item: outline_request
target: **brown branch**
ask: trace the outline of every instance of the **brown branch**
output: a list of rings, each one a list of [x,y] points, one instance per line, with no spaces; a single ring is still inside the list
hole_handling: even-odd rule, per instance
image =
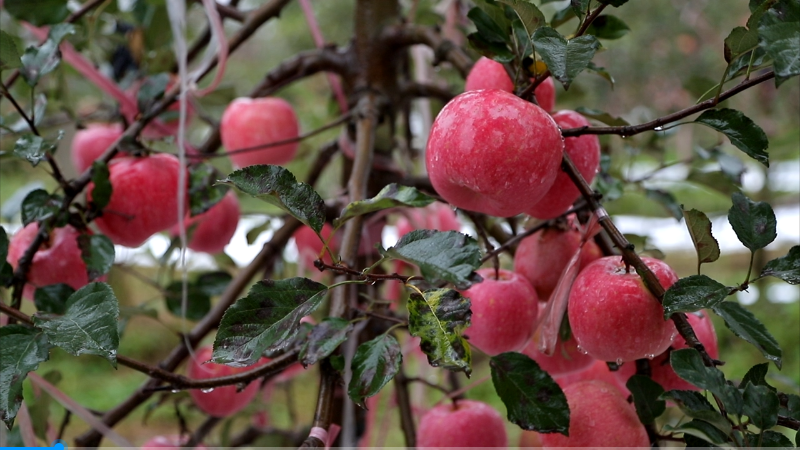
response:
[[[398,407],[398,411],[400,418],[401,427],[405,441],[405,447],[411,449],[416,448],[416,435],[414,418],[408,386],[410,380],[406,376],[402,365],[394,378],[395,390],[395,396]]]
[[[434,66],[443,61],[449,62],[458,70],[462,77],[466,76],[474,63],[464,50],[452,42],[442,37],[438,31],[433,28],[424,26],[409,24],[386,27],[381,37],[385,45],[390,46],[409,46],[419,44],[423,44],[431,48],[435,53]]]
[[[218,417],[208,416],[198,428],[190,435],[188,440],[180,447],[183,448],[191,449],[198,446],[203,440],[223,419]]]
[[[575,34],[575,37],[581,36],[587,31],[589,27],[593,22],[608,5],[605,3],[601,3],[596,9],[589,14],[583,22],[580,27]]]
[[[778,417],[777,425],[796,430],[800,430],[800,420],[793,418],[780,415]]]
[[[402,98],[412,98],[429,97],[438,99],[445,103],[449,102],[455,95],[448,89],[433,84],[414,82],[408,82],[401,86],[401,92]]]
[[[317,403],[314,416],[313,427],[317,427],[328,430],[332,419],[333,397],[340,379],[339,374],[331,365],[330,361],[326,358],[320,362],[320,384]],[[302,443],[301,448],[317,448],[324,447],[326,444],[316,437],[309,436]]]

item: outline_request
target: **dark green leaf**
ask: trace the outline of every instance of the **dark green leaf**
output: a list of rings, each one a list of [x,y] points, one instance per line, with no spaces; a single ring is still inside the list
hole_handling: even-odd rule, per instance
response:
[[[485,11],[479,7],[474,7],[468,12],[467,16],[476,26],[478,35],[484,40],[490,43],[506,45],[510,43],[510,30],[506,29],[510,27],[510,21],[505,20],[508,23],[498,23]]]
[[[338,228],[346,221],[354,217],[398,206],[419,207],[423,207],[428,205],[435,201],[435,199],[412,187],[403,186],[392,183],[384,187],[374,198],[355,202],[348,204],[343,210],[339,218],[334,221],[334,227]]]
[[[519,18],[512,21],[512,29],[516,40],[515,51],[519,60],[525,60],[525,61],[533,55],[533,49],[530,34],[526,29]]]
[[[586,70],[599,76],[608,81],[612,89],[614,88],[615,84],[615,80],[613,76],[603,67],[596,66],[592,61],[587,65]],[[629,124],[621,118],[615,118],[609,115],[607,116],[617,123],[622,123],[627,126]],[[597,120],[604,121],[598,118]]]
[[[214,185],[219,178],[219,172],[212,166],[208,164],[198,164],[189,167],[189,181],[190,216],[195,216],[204,213],[221,200],[229,189],[223,186]]]
[[[233,277],[226,272],[220,271],[210,272],[200,275],[194,284],[196,287],[210,297],[221,295],[228,286]]]
[[[141,86],[137,93],[137,103],[139,111],[146,111],[158,100],[162,98],[170,80],[170,77],[168,73],[160,73],[147,77]]]
[[[17,68],[21,66],[20,53],[21,40],[18,37],[10,35],[0,29],[0,70],[11,69]]]
[[[663,303],[665,321],[674,313],[681,312],[694,312],[706,308],[712,307],[724,301],[731,289],[705,275],[694,275],[677,280],[667,291],[664,296]]]
[[[62,40],[69,34],[75,34],[75,27],[71,24],[61,23],[51,27],[48,34],[48,38],[38,47],[28,47],[21,57],[22,67],[20,71],[23,77],[30,86],[35,86],[41,77],[51,72],[57,68],[61,60],[61,56],[59,46]]]
[[[422,295],[416,292],[411,294],[408,301],[409,321],[409,331],[411,335],[421,338],[420,348],[427,355],[429,364],[435,367],[442,367],[455,371],[464,371],[468,376],[471,372],[471,349],[463,334],[469,325],[471,316],[470,301],[455,290],[438,289],[427,291]]]
[[[187,285],[187,297],[186,301],[185,316],[182,306],[182,281],[176,281],[169,284],[165,290],[165,304],[168,310],[174,315],[178,317],[184,317],[189,320],[198,321],[202,319],[209,311],[211,307],[211,302],[210,295],[205,292],[194,284]]]
[[[365,399],[376,394],[393,378],[400,368],[402,361],[402,353],[398,341],[390,334],[384,334],[369,341],[365,342],[358,347],[351,363],[352,375],[348,388],[348,395],[356,404],[366,409]]]
[[[113,265],[115,257],[115,251],[113,242],[107,237],[103,235],[95,235],[81,234],[78,239],[78,244],[81,251],[81,256],[86,265],[89,280],[94,280],[103,275],[108,273]]]
[[[429,282],[434,284],[444,280],[454,284],[457,289],[465,290],[480,277],[474,272],[481,264],[480,250],[477,243],[473,238],[455,231],[415,230],[403,236],[396,245],[387,249],[379,248],[382,256],[401,260],[415,265],[419,267],[424,278]]]
[[[595,36],[598,38],[611,40],[620,38],[626,35],[630,30],[629,26],[623,21],[615,16],[609,15],[599,15],[592,23],[587,30],[585,34],[590,34]]]
[[[800,246],[793,246],[789,251],[786,256],[777,258],[770,261],[762,268],[761,276],[773,276],[778,278],[791,284],[800,284]]]
[[[46,336],[41,330],[19,325],[7,325],[0,328],[0,348],[4,349],[0,353],[0,417],[10,430],[23,399],[22,389],[25,378],[30,371],[35,371],[41,362],[48,360],[50,346]]]
[[[23,201],[21,209],[21,213],[23,224],[27,225],[33,222],[48,219],[59,212],[64,200],[55,195],[51,196],[45,191],[40,188],[29,193]],[[58,220],[55,226],[62,226],[66,224],[66,216],[61,215],[59,222]]]
[[[666,401],[658,399],[664,392],[663,387],[649,377],[641,375],[633,375],[627,381],[626,386],[633,396],[633,400],[639,420],[645,425],[654,423],[655,419],[665,412],[666,408]]]
[[[346,340],[348,335],[353,328],[353,324],[349,321],[341,318],[329,317],[314,327],[298,356],[299,361],[305,366],[312,365],[332,354],[340,344]]]
[[[627,0],[599,0],[600,3],[606,4],[610,5],[614,7],[619,7],[623,5],[629,1]]]
[[[310,185],[297,181],[294,175],[283,167],[271,165],[253,165],[231,173],[222,183],[231,184],[243,192],[279,207],[313,229],[319,234],[325,222],[325,207],[324,202],[317,192]]]
[[[588,12],[591,0],[570,0],[570,6],[576,16],[583,18]]]
[[[713,310],[725,320],[726,326],[738,336],[755,346],[766,358],[774,363],[780,369],[782,365],[782,351],[778,343],[761,322],[751,313],[735,302],[727,301],[715,306]]]
[[[624,191],[624,185],[621,180],[606,173],[601,172],[595,179],[596,190],[602,195],[605,202],[610,202],[620,198]]]
[[[0,261],[6,261],[8,253],[9,245],[10,242],[6,230],[0,226]]]
[[[577,107],[575,111],[587,117],[601,122],[607,125],[612,126],[625,126],[630,125],[628,122],[621,118],[612,116],[605,112],[599,110],[582,107]]]
[[[714,426],[719,433],[723,433],[723,436],[729,434],[732,429],[731,425],[726,418],[721,415],[709,402],[701,393],[695,391],[679,390],[672,390],[663,394],[662,398],[666,400],[672,400],[681,410],[685,414],[689,417],[706,422]],[[717,435],[712,442],[721,443],[720,439]]]
[[[550,21],[550,25],[552,28],[556,28],[562,25],[572,19],[577,17],[575,9],[569,5],[563,9],[556,12],[553,16]]]
[[[291,278],[282,280],[263,280],[253,286],[246,297],[238,300],[226,310],[221,322],[215,339],[212,359],[215,363],[236,366],[245,366],[255,364],[266,351],[275,351],[288,347],[298,330],[300,319],[314,311],[321,303],[327,292],[327,287],[306,278]]]
[[[689,174],[686,178],[687,181],[697,184],[704,188],[710,188],[728,197],[738,190],[740,189],[732,180],[728,175],[720,171],[713,170],[709,171],[701,170],[696,168],[692,168]]]
[[[700,264],[714,262],[720,257],[720,251],[718,241],[712,236],[712,225],[706,214],[695,209],[689,210],[682,210],[686,225],[691,237],[698,256],[698,269]]]
[[[646,197],[659,203],[669,212],[672,217],[679,221],[683,216],[683,210],[672,193],[659,189],[645,189],[645,193]]]
[[[795,447],[792,443],[790,439],[783,434],[779,432],[770,430],[762,431],[761,439],[758,441],[761,445],[761,447],[770,447],[787,448],[791,448]],[[800,436],[800,433],[796,434]]]
[[[697,437],[707,442],[717,444],[724,444],[729,442],[728,434],[722,431],[706,421],[696,419],[676,427],[665,425],[665,430],[670,431],[679,432]],[[721,416],[720,419],[725,420]]]
[[[769,157],[766,150],[769,144],[766,134],[758,125],[740,111],[727,108],[704,111],[694,122],[705,125],[726,135],[734,146],[765,166],[769,168]]]
[[[90,283],[78,290],[68,298],[65,311],[63,315],[37,313],[34,317],[34,323],[43,329],[51,344],[60,347],[69,353],[78,356],[82,354],[98,355],[106,359],[115,367],[117,351],[119,346],[119,336],[117,326],[119,311],[118,301],[108,283]]]
[[[513,352],[507,352],[491,357],[490,362],[492,381],[496,392],[507,408],[509,421],[524,429],[547,433],[554,432],[569,435],[570,413],[566,398],[560,387],[546,371],[542,370],[536,362],[524,354]]]
[[[728,411],[735,414],[741,411],[742,403],[742,399],[740,391],[726,382],[723,373],[715,367],[708,367],[703,364],[703,360],[699,352],[693,348],[673,350],[670,355],[670,364],[677,375],[688,382],[702,389],[708,390],[717,395],[726,407]]]
[[[507,30],[510,26],[511,22],[509,16],[506,14],[505,9],[502,5],[498,5],[495,0],[474,0],[473,3],[483,11],[500,30]]]
[[[525,0],[496,0],[499,2],[510,6],[513,11],[514,11],[529,35],[533,34],[532,33],[546,22],[543,13],[532,3]]]
[[[20,21],[30,22],[33,26],[41,26],[55,24],[61,22],[68,16],[69,12],[67,8],[67,0],[6,0],[4,3],[4,8],[11,16]]]
[[[554,77],[561,82],[566,90],[575,78],[575,77],[586,68],[601,45],[595,36],[587,35],[577,37],[567,41],[562,35],[552,28],[544,26],[537,29],[533,36],[534,49],[541,57]]]
[[[742,389],[746,387],[748,383],[758,386],[765,386],[774,391],[776,389],[768,384],[765,378],[768,372],[769,363],[760,363],[762,364],[757,364],[750,368],[740,383],[738,388]]]
[[[764,13],[758,25],[759,44],[773,60],[773,69],[775,73],[775,80],[776,86],[780,86],[785,80],[800,73],[800,4],[795,0],[779,0],[774,6]]]
[[[743,414],[749,417],[751,422],[757,427],[762,430],[768,429],[773,427],[777,424],[779,405],[778,395],[766,386],[755,385],[749,382],[744,389],[743,396],[744,401],[742,410]]]
[[[7,286],[12,282],[13,276],[13,269],[10,264],[6,261],[8,252],[9,240],[6,232],[4,228],[0,226],[0,286]]]
[[[43,313],[50,313],[60,315],[66,314],[66,307],[68,299],[76,290],[64,283],[60,283],[36,288],[34,295],[34,303],[38,312]]]
[[[102,161],[94,161],[92,164],[92,182],[94,183],[94,187],[92,190],[92,202],[97,208],[102,209],[107,205],[111,198],[113,191],[113,187],[110,182],[109,177],[109,170],[107,164]]]
[[[35,167],[41,162],[46,159],[48,152],[51,152],[57,147],[39,136],[27,133],[17,139],[13,151],[14,155],[27,160]]]
[[[751,73],[754,71],[771,65],[771,61],[763,48],[758,47],[753,50],[744,54],[740,57],[732,61],[728,66],[726,70],[725,79],[729,80],[742,75],[746,74],[749,69]],[[710,91],[696,101],[699,102],[712,98],[716,93],[715,88]],[[718,83],[715,87],[719,87]]]
[[[753,252],[762,248],[773,242],[777,235],[776,231],[777,221],[772,207],[767,202],[754,202],[741,193],[737,192],[732,195],[732,206],[728,213],[728,220],[741,243]]]
[[[467,37],[471,46],[482,55],[502,63],[507,63],[514,60],[515,56],[505,43],[492,42],[485,39],[482,35],[477,32],[468,35]]]
[[[32,404],[28,401],[28,408],[35,435],[40,439],[47,441],[48,437],[47,433],[49,428],[51,428],[51,412],[50,407],[53,402],[51,395],[40,392],[34,396]],[[60,372],[54,370],[46,373],[42,377],[51,384],[55,385],[61,381],[62,377]]]
[[[724,55],[726,62],[729,62],[743,54],[753,50],[758,44],[758,33],[754,30],[748,30],[747,28],[739,26],[733,29],[724,42]]]
[[[796,420],[800,420],[800,396],[793,394],[786,394],[787,398],[787,403],[786,407],[781,406],[779,413],[780,415],[791,418]]]

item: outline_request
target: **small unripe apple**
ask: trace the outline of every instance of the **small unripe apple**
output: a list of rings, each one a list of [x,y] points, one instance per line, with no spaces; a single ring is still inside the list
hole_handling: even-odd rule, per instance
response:
[[[120,124],[116,123],[109,124],[98,123],[87,124],[86,128],[76,131],[71,144],[71,159],[74,167],[78,173],[84,172],[96,160],[122,135],[124,130]]]
[[[172,435],[174,436],[157,436],[150,439],[143,444],[140,448],[143,450],[157,449],[168,448],[177,450],[182,448],[188,441],[189,436],[179,437],[181,436]],[[192,448],[203,450],[208,449],[204,444],[199,444]]]
[[[482,56],[473,66],[466,78],[465,83],[465,91],[469,91],[483,89],[497,89],[512,93],[514,92],[514,84],[502,64]],[[553,110],[555,103],[555,87],[552,78],[548,77],[534,90],[534,94],[540,107],[549,112]]]
[[[417,446],[421,448],[430,447],[506,447],[508,443],[505,427],[505,422],[501,416],[495,409],[483,402],[471,400],[458,400],[455,406],[450,402],[435,406],[421,417],[417,431]]]
[[[580,197],[580,193],[574,183],[566,172],[560,169],[553,184],[545,196],[531,208],[526,211],[529,215],[543,220],[555,218],[570,208],[575,201]],[[591,183],[595,176],[599,167],[600,157],[600,144],[596,135],[585,135],[576,137],[567,137],[564,141],[564,149],[578,170],[588,183]],[[552,116],[561,129],[574,128],[591,125],[584,117],[575,111],[564,110],[556,113]]]
[[[138,247],[154,234],[168,229],[177,223],[178,189],[178,181],[181,165],[175,156],[168,154],[157,154],[145,157],[123,157],[112,160],[109,165],[109,179],[113,189],[110,201],[103,211],[103,215],[95,220],[98,228],[116,244],[128,247]],[[87,189],[87,198],[91,201],[94,185],[90,184]]]
[[[540,368],[544,370],[554,377],[581,371],[591,366],[595,360],[590,356],[580,351],[574,338],[570,336],[569,340],[563,341],[559,336],[553,355],[549,356],[539,350],[536,335],[520,352],[528,356],[539,364]]]
[[[471,300],[471,324],[465,333],[469,338],[470,343],[489,355],[496,355],[504,352],[521,350],[531,338],[538,313],[538,298],[532,286],[519,274],[506,270],[500,269],[496,276],[494,268],[484,268],[477,271],[484,281],[473,285],[461,294]]]
[[[627,403],[613,386],[601,381],[583,381],[563,388],[570,410],[569,437],[556,433],[540,434],[543,447],[632,447],[649,448],[649,440],[646,430],[639,420],[633,407]]]
[[[26,298],[33,299],[35,289],[41,287],[53,284],[64,283],[77,290],[89,283],[87,268],[81,256],[81,251],[77,240],[81,233],[71,226],[71,224],[61,228],[56,228],[51,231],[48,238],[34,255],[33,260],[27,275],[27,281],[23,293]],[[19,260],[33,241],[39,230],[38,224],[34,222],[24,227],[12,236],[9,243],[7,259],[12,268],[16,270]]]
[[[426,164],[429,177],[437,193],[454,206],[499,217],[511,217],[529,209],[543,197],[553,184],[560,164],[563,141],[557,126],[553,120],[543,109],[501,90],[489,89],[463,93],[451,100],[441,111],[433,123],[427,145]]]
[[[293,108],[288,102],[280,98],[237,98],[230,103],[223,114],[220,124],[221,141],[228,153],[294,138],[299,135],[299,123]],[[298,141],[281,145],[256,149],[247,152],[233,153],[229,155],[233,163],[240,168],[257,164],[283,165],[294,159],[298,146]]]
[[[228,417],[243,409],[256,395],[259,390],[259,384],[256,380],[248,384],[242,391],[237,392],[237,386],[233,385],[218,387],[211,390],[191,389],[189,393],[197,407],[206,413],[214,417]],[[212,355],[212,349],[209,345],[197,350],[195,357],[188,363],[187,374],[190,379],[207,379],[236,374],[251,370],[255,366],[241,367],[233,367],[209,362],[203,365],[203,362],[210,360]],[[261,360],[256,364],[261,364],[267,360]]]
[[[221,252],[230,241],[234,234],[238,225],[240,217],[240,206],[236,194],[232,191],[228,191],[220,201],[205,212],[193,217],[186,216],[184,223],[186,230],[192,230],[191,238],[186,246],[195,251],[212,254]],[[179,229],[177,224],[170,229],[170,234],[176,237],[179,233]]]
[[[621,362],[653,357],[665,351],[670,345],[677,332],[672,321],[664,320],[664,309],[655,297],[649,292],[640,276],[630,267],[626,267],[620,256],[608,256],[597,260],[585,267],[577,276],[570,292],[568,314],[573,333],[580,347],[598,360]],[[678,278],[674,271],[665,263],[654,258],[642,257],[643,261],[654,273],[664,288],[669,288]]]

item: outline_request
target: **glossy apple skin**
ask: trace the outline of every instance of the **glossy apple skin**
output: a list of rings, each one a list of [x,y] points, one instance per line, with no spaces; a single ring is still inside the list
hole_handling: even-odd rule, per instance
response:
[[[554,377],[581,371],[591,366],[595,360],[591,357],[578,350],[576,340],[571,337],[565,342],[560,337],[556,344],[555,350],[552,356],[548,356],[539,350],[536,336],[520,351],[538,363],[541,368]]]
[[[531,338],[534,331],[534,326],[538,313],[538,298],[535,291],[523,277],[511,271],[500,269],[499,279],[495,278],[494,268],[486,268],[476,271],[483,279],[482,283],[477,283],[461,293],[471,299],[472,323],[465,333],[469,338],[470,343],[489,355],[496,355],[504,352],[521,350]]]
[[[192,250],[212,254],[222,252],[233,236],[239,223],[240,215],[240,205],[236,195],[232,190],[227,192],[221,200],[207,211],[194,217],[187,216],[184,222],[185,228],[192,231],[191,238],[186,246]],[[180,232],[177,224],[170,229],[171,236],[177,236]]]
[[[523,239],[516,250],[514,258],[514,271],[525,277],[536,290],[541,300],[548,300],[555,288],[564,270],[578,248],[581,240],[581,234],[576,228],[570,227],[566,230],[556,227],[551,227],[539,231]],[[602,252],[593,240],[589,240],[584,246],[580,258],[580,270],[596,259],[602,257]]]
[[[569,437],[556,433],[540,434],[543,447],[634,447],[649,448],[649,441],[646,430],[639,420],[633,407],[622,398],[614,387],[602,381],[584,381],[567,386],[564,391],[570,411]]]
[[[124,130],[120,124],[116,123],[111,124],[99,123],[87,124],[86,128],[76,131],[71,144],[71,159],[74,167],[78,173],[84,172],[96,160],[122,135]]]
[[[168,229],[177,223],[178,217],[177,209],[178,203],[178,180],[181,167],[177,158],[169,154],[156,154],[145,157],[122,157],[111,161],[109,165],[109,177],[113,190],[110,201],[104,209],[104,214],[95,221],[100,231],[111,239],[113,243],[131,248],[140,246],[153,234]],[[91,199],[91,193],[95,186],[91,183],[87,189],[87,198]]]
[[[498,411],[487,404],[479,401],[469,400],[458,400],[456,407],[449,401],[433,408],[421,417],[417,431],[417,447],[421,448],[462,447],[507,447],[508,443],[505,428],[505,422]]]
[[[569,296],[568,315],[573,334],[579,345],[594,358],[606,361],[629,361],[661,354],[669,347],[677,332],[672,321],[664,320],[662,306],[649,292],[638,274],[631,268],[629,274],[620,256],[610,256],[596,260],[581,271],[574,282]],[[674,271],[665,263],[654,258],[642,257],[643,261],[654,273],[664,288],[669,288],[678,278]]]
[[[248,384],[241,392],[237,392],[237,387],[233,385],[214,388],[211,392],[203,392],[199,389],[192,389],[188,391],[196,406],[204,412],[215,417],[228,417],[243,409],[258,394],[260,384],[256,381]],[[243,367],[233,367],[209,362],[205,364],[201,364],[211,359],[212,349],[209,345],[197,350],[196,357],[188,363],[187,374],[190,379],[205,379],[237,374],[253,369],[253,366]],[[265,359],[256,364],[265,363]]]
[[[544,220],[551,219],[557,217],[570,208],[575,201],[581,196],[579,191],[566,172],[560,169],[553,184],[548,192],[542,199],[526,212],[532,216]],[[600,145],[597,135],[585,135],[577,137],[567,137],[564,141],[564,148],[578,170],[588,183],[591,183],[595,176],[599,167],[600,157]],[[561,129],[574,128],[591,125],[584,117],[575,111],[564,110],[555,113],[552,117]]]
[[[590,365],[583,370],[566,374],[554,376],[556,383],[563,389],[570,385],[584,381],[592,381],[596,380],[605,382],[611,385],[617,389],[622,397],[627,399],[631,395],[625,384],[621,378],[616,376],[621,368],[617,371],[611,371],[605,361],[597,360],[593,359]]]
[[[473,66],[466,78],[465,83],[465,91],[469,91],[483,89],[497,89],[512,93],[514,92],[514,85],[509,75],[501,63],[500,63],[482,56]],[[553,110],[555,103],[555,87],[552,78],[548,77],[534,90],[534,94],[539,105],[544,110],[549,112]]]
[[[32,299],[36,288],[59,283],[66,284],[77,290],[89,283],[86,265],[81,256],[81,252],[77,240],[81,233],[71,226],[67,226],[52,230],[49,239],[43,243],[35,254],[27,276],[27,281],[23,293],[25,298]],[[38,224],[34,222],[24,227],[11,237],[8,249],[7,260],[15,271],[19,260],[33,241],[39,230]]]
[[[555,122],[543,109],[501,90],[489,89],[465,92],[454,98],[442,109],[432,125],[426,152],[426,166],[431,182],[437,193],[454,206],[499,217],[511,217],[529,209],[545,195],[554,181],[560,164],[563,141]]]
[[[267,97],[254,99],[246,98],[237,98],[230,103],[223,114],[220,124],[221,141],[228,152],[298,137],[299,131],[299,126],[297,117],[291,105],[286,101],[280,98]],[[284,165],[294,158],[299,144],[294,142],[277,146],[264,148],[247,152],[230,154],[230,160],[239,168],[257,164]]]
[[[180,449],[188,440],[188,435],[183,438],[174,435],[172,436],[157,436],[150,439],[143,444],[140,448],[142,450],[146,450],[160,448]],[[204,450],[208,448],[202,444],[198,444],[195,448],[196,449]]]

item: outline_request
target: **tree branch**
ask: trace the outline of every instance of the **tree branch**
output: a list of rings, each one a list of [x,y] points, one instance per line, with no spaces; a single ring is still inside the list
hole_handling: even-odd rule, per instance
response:
[[[434,28],[417,25],[406,24],[386,27],[381,37],[384,44],[388,46],[407,46],[423,44],[431,48],[434,52],[434,66],[444,61],[451,63],[458,70],[462,77],[466,76],[474,63],[470,57],[462,49],[452,42],[442,37]]]

